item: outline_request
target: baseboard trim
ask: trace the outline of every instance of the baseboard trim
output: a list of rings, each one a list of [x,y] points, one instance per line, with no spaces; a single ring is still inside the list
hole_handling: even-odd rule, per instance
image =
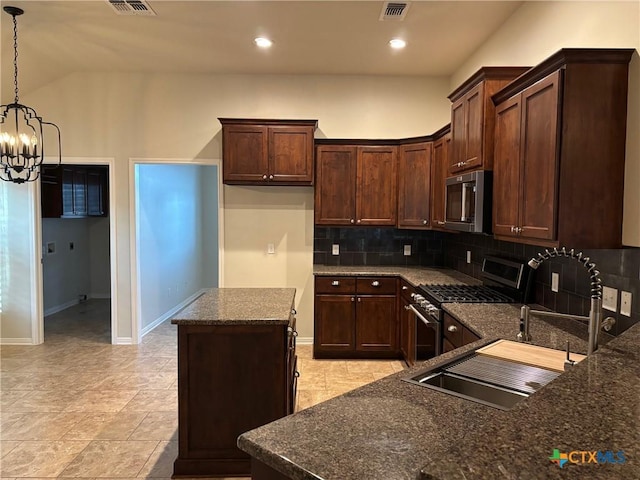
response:
[[[44,315],[45,317],[54,314],[71,307],[76,305],[80,302],[76,299],[66,302],[66,303],[55,306],[49,308],[44,311]]]
[[[33,340],[32,338],[0,338],[0,345],[34,345]]]
[[[313,345],[313,337],[297,337],[296,342],[299,345]]]
[[[112,342],[112,344],[117,345],[133,345],[134,343],[132,337],[116,337],[114,342]]]
[[[144,327],[141,332],[141,337],[143,337],[162,323],[172,317],[181,310],[191,303],[196,299],[208,291],[210,289],[202,289],[186,299],[182,302],[171,309],[148,325]]]

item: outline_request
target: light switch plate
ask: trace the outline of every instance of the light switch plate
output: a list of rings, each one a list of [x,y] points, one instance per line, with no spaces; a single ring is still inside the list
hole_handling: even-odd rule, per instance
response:
[[[332,255],[339,255],[339,244],[332,244]]]
[[[559,273],[553,272],[552,271],[551,278],[551,289],[554,293],[559,291]]]
[[[471,262],[471,251],[469,250],[467,250],[466,255],[466,263],[470,264]]]
[[[404,245],[404,256],[410,256],[411,254],[411,245]]]
[[[617,289],[612,288],[604,286],[603,289],[603,301],[602,308],[613,312],[617,312],[617,301],[618,293]]]
[[[272,243],[268,243],[267,248],[267,253],[270,254],[275,254],[275,245]]]
[[[621,291],[621,297],[620,314],[630,317],[631,315],[632,293],[625,291]]]

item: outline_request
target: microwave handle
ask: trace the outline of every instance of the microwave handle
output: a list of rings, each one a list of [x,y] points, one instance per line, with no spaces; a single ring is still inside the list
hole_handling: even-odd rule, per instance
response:
[[[462,183],[462,196],[461,217],[461,221],[464,222],[468,221],[467,216],[466,208],[467,202],[467,191],[468,189],[473,188],[471,183]]]

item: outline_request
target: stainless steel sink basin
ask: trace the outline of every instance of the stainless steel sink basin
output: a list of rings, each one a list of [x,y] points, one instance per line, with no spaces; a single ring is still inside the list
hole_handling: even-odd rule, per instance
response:
[[[491,357],[472,352],[444,365],[423,371],[418,374],[404,380],[411,383],[503,410],[509,410],[521,400],[527,397],[557,377],[561,373],[541,368]]]

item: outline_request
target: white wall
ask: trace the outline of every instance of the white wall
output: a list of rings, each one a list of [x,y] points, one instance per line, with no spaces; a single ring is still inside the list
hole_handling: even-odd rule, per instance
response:
[[[573,2],[563,1],[546,2],[527,2],[512,15],[452,76],[451,88],[457,86],[481,66],[502,65],[535,65],[562,48],[577,47],[620,48],[634,48],[640,52],[640,1]],[[623,244],[630,246],[640,246],[640,134],[640,59],[636,51],[630,64],[627,132],[623,234]]]
[[[141,314],[141,325],[143,329],[161,319],[175,307],[194,295],[203,288],[203,272],[207,267],[204,256],[205,229],[202,220],[206,212],[217,209],[217,201],[211,205],[205,204],[202,188],[203,170],[216,168],[190,165],[173,165],[141,164],[136,166],[138,233],[137,231]],[[209,186],[215,199],[217,191],[217,182]],[[217,252],[217,241],[214,246]]]
[[[55,253],[43,255],[43,306],[45,315],[49,315],[78,302],[79,294],[90,296],[91,268],[89,222],[87,218],[68,219],[50,218],[42,218],[42,244],[45,249],[48,243],[55,243]],[[74,246],[72,251],[69,246],[71,242]]]
[[[129,216],[130,158],[204,159],[221,157],[221,127],[216,117],[295,118],[314,118],[320,120],[316,137],[395,138],[430,134],[449,122],[449,79],[410,77],[198,75],[77,73],[51,84],[29,95],[23,100],[61,127],[65,156],[115,157],[114,181],[117,215],[116,232],[118,308],[117,315],[117,338],[131,337],[130,231],[132,227]],[[298,324],[301,336],[311,337],[313,332],[312,269],[313,191],[311,187],[248,188],[225,186],[225,259],[222,284],[227,287],[271,285],[297,287]],[[277,254],[268,256],[264,254],[267,243],[276,243]]]

